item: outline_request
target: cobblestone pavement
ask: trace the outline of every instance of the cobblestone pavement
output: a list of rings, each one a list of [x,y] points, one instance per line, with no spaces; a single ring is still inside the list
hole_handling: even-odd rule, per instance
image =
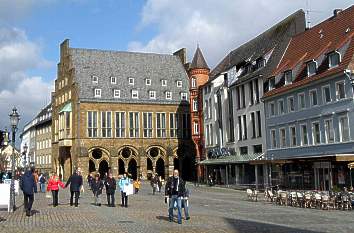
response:
[[[51,199],[46,199],[44,194],[37,194],[33,208],[36,213],[31,217],[26,217],[22,210],[22,196],[17,197],[17,204],[19,208],[14,214],[8,213],[4,210],[0,211],[0,232],[81,232],[150,232],[154,233],[161,232],[208,232],[212,233],[221,232],[249,233],[254,232],[274,232],[278,233],[285,232],[301,233],[322,232],[354,232],[354,211],[328,211],[276,206],[262,201],[256,202],[248,202],[244,192],[218,188],[187,186],[191,189],[190,208],[191,220],[187,221],[183,220],[183,224],[179,226],[176,222],[168,223],[167,212],[167,207],[164,201],[163,194],[152,196],[150,187],[146,183],[139,194],[129,197],[129,208],[120,207],[110,208],[104,205],[100,207],[94,206],[91,192],[87,190],[80,199],[80,206],[77,208],[69,206],[68,202],[69,198],[68,190],[60,190],[60,207],[54,208],[50,205]],[[116,195],[117,202],[120,203],[120,195]],[[105,196],[101,199],[105,205]]]

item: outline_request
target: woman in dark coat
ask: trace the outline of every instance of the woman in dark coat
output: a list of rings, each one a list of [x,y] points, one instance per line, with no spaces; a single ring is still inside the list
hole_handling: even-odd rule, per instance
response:
[[[95,205],[97,206],[101,206],[101,199],[102,191],[104,186],[103,182],[100,178],[99,174],[96,174],[95,179],[92,183],[92,188],[91,186],[95,199]]]
[[[110,173],[106,179],[104,183],[106,188],[107,200],[108,206],[111,207],[115,207],[115,195],[116,185],[116,181],[113,177],[112,173]]]

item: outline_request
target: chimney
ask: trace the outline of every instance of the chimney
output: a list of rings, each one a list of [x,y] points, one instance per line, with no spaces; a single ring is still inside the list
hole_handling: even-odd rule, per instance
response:
[[[182,65],[185,65],[186,63],[186,48],[183,48],[173,53],[173,55],[178,56],[180,59],[182,63]]]
[[[341,11],[342,13],[342,9],[334,9],[333,14],[335,18]]]

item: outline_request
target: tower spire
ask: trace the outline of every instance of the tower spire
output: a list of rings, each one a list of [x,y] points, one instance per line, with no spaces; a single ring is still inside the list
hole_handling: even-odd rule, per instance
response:
[[[199,43],[197,43],[197,48],[194,55],[191,65],[190,69],[210,69],[207,64],[201,50],[199,46]]]

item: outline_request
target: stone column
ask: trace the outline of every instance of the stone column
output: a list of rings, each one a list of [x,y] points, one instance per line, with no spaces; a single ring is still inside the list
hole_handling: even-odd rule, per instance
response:
[[[110,162],[111,171],[114,177],[118,177],[119,173],[118,175],[118,157],[111,157]]]
[[[259,165],[255,164],[255,180],[256,190],[258,190],[258,166]]]
[[[138,155],[140,165],[139,168],[139,172],[138,170],[139,174],[138,175],[142,174],[143,179],[147,179],[147,156],[145,151],[143,147],[140,147],[138,151],[139,154]]]

